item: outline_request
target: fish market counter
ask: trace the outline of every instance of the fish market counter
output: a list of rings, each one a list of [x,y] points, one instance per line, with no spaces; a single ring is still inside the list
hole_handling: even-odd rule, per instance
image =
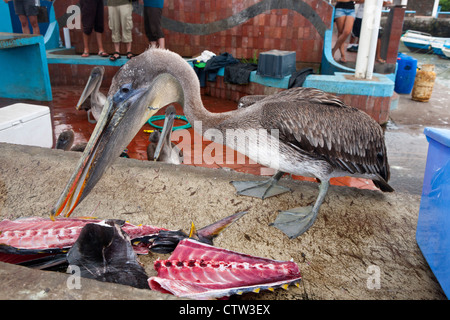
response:
[[[81,202],[70,217],[93,216],[102,219],[110,218],[126,220],[135,225],[144,224],[188,232],[192,222],[199,228],[238,212],[249,212],[226,229],[214,241],[214,246],[269,259],[295,262],[299,268],[302,278],[299,286],[243,294],[239,299],[295,300],[314,299],[371,299],[375,300],[396,299],[446,299],[445,295],[420,251],[415,239],[415,235],[421,196],[397,192],[390,194],[347,187],[331,186],[320,211],[317,221],[306,233],[291,241],[280,231],[270,225],[280,210],[312,203],[317,195],[317,186],[314,182],[299,181],[283,178],[279,182],[293,191],[263,200],[236,195],[230,180],[264,179],[265,178],[221,169],[212,169],[119,158],[107,171],[86,199]],[[0,220],[35,216],[48,217],[80,157],[80,153],[29,146],[0,143]],[[67,287],[68,274],[41,271],[0,263],[0,280],[0,299],[166,299],[174,296],[155,293],[148,290],[82,279],[82,292]],[[155,276],[154,263],[157,258],[167,259],[167,254],[151,254],[138,256],[149,277]]]

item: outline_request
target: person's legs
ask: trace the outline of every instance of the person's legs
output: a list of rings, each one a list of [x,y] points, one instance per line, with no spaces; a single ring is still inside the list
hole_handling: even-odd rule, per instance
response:
[[[165,48],[165,43],[164,34],[161,27],[161,22],[162,10],[161,8],[145,7],[145,18],[146,34],[149,41],[151,47],[156,47]]]
[[[120,47],[121,37],[120,28],[121,24],[120,17],[119,6],[108,6],[108,24],[110,29],[112,33],[111,35],[112,41],[114,45],[114,52],[110,57],[110,61],[114,61],[120,58]]]
[[[353,25],[354,19],[354,18],[350,16],[346,16],[344,27],[341,37],[343,38],[341,44],[339,48],[341,55],[341,61],[346,62],[345,55],[346,50],[345,43],[351,33]]]
[[[341,60],[342,62],[346,62],[345,55],[345,42],[349,35],[350,35],[353,25],[354,19],[352,16],[345,15],[340,17],[339,17],[335,20],[338,31],[338,37],[334,47],[333,46],[332,53],[333,57],[335,53],[339,48],[341,55]]]
[[[165,38],[162,38],[158,39],[158,44],[159,48],[165,49]]]
[[[32,28],[33,30],[33,34],[40,34],[40,31],[37,18],[37,16],[35,15],[28,17]]]
[[[98,54],[103,57],[107,57],[109,56],[105,51],[103,47],[102,37],[102,33],[98,32],[95,32],[96,36],[96,39],[99,50]]]
[[[90,35],[87,34],[83,32],[82,34],[83,36],[83,42],[84,48],[83,52],[82,57],[86,57],[89,56],[90,51],[89,48],[89,43]]]
[[[91,0],[80,0],[80,7],[81,15],[83,44],[84,47],[82,57],[88,57],[90,53],[89,43],[90,37],[93,31],[94,21],[93,8]]]
[[[102,39],[102,35],[104,31],[104,11],[103,1],[101,0],[96,0],[94,6],[96,7],[94,8],[95,12],[93,13],[95,18],[94,23],[94,30],[96,34],[96,39],[99,51],[98,52],[99,56],[106,57],[110,56],[105,52],[103,45]],[[89,0],[92,1],[94,0]]]
[[[29,27],[27,17],[24,15],[20,15],[18,16],[21,24],[23,34],[29,34],[31,33]]]
[[[343,16],[336,18],[335,21],[338,33],[337,39],[335,45],[332,50],[332,56],[334,57],[335,52],[336,52],[340,45],[339,43],[339,39],[340,39],[344,28],[345,22],[345,16]]]
[[[122,34],[122,41],[126,46],[127,57],[130,58],[134,55],[131,53],[132,41],[132,31],[133,27],[132,12],[133,8],[131,3],[124,5],[120,6],[120,19]]]

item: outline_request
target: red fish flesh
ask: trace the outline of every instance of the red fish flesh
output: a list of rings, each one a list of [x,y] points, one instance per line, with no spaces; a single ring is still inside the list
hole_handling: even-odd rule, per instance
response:
[[[189,239],[183,239],[178,245],[168,260],[157,260],[154,265],[159,276],[149,278],[149,285],[152,290],[173,294],[179,297],[198,299],[218,298],[248,292],[258,292],[265,289],[270,290],[280,287],[286,288],[291,284],[299,285],[301,277],[297,264],[290,261],[279,261],[247,255],[212,246]]]
[[[0,261],[31,266],[42,268],[65,259],[59,256],[67,253],[77,240],[84,226],[94,223],[99,223],[104,220],[86,218],[60,218],[53,220],[49,218],[35,217],[29,217],[11,221],[7,219],[0,222]],[[172,252],[180,240],[189,237],[195,237],[200,241],[212,244],[213,238],[225,228],[243,216],[247,212],[239,212],[203,228],[194,233],[192,229],[190,236],[179,230],[175,231],[148,225],[136,225],[120,220],[105,220],[120,225],[121,229],[128,235],[134,250],[136,254],[147,254],[149,250],[160,253],[168,253]]]
[[[72,218],[60,218],[53,221],[49,218],[34,217],[11,220],[6,219],[0,222],[0,245],[4,245],[21,250],[33,250],[37,253],[40,251],[45,252],[61,250],[70,248],[76,241],[82,229],[86,224],[93,223],[98,223],[103,220],[94,219]],[[156,236],[162,230],[167,230],[167,229],[144,225],[136,226],[126,222],[122,225],[122,229],[129,235],[131,240],[146,237]],[[142,250],[140,246],[135,246],[138,253],[147,253],[149,248]]]

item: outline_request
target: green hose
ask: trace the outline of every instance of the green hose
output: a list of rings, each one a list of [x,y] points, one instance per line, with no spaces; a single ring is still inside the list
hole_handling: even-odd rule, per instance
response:
[[[177,120],[181,120],[186,122],[186,124],[182,126],[177,126],[172,128],[172,131],[191,128],[191,124],[188,121],[184,115],[176,115],[175,118]],[[153,121],[156,121],[165,119],[165,115],[159,115],[157,116],[152,116],[148,121],[149,125],[150,125],[158,129],[162,129],[164,127],[153,124]]]

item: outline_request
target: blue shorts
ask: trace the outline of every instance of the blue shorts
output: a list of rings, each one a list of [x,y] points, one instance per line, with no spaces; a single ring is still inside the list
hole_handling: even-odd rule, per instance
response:
[[[345,16],[350,16],[354,18],[355,18],[355,9],[351,9],[335,8],[335,14],[334,19],[336,20],[338,18]]]

